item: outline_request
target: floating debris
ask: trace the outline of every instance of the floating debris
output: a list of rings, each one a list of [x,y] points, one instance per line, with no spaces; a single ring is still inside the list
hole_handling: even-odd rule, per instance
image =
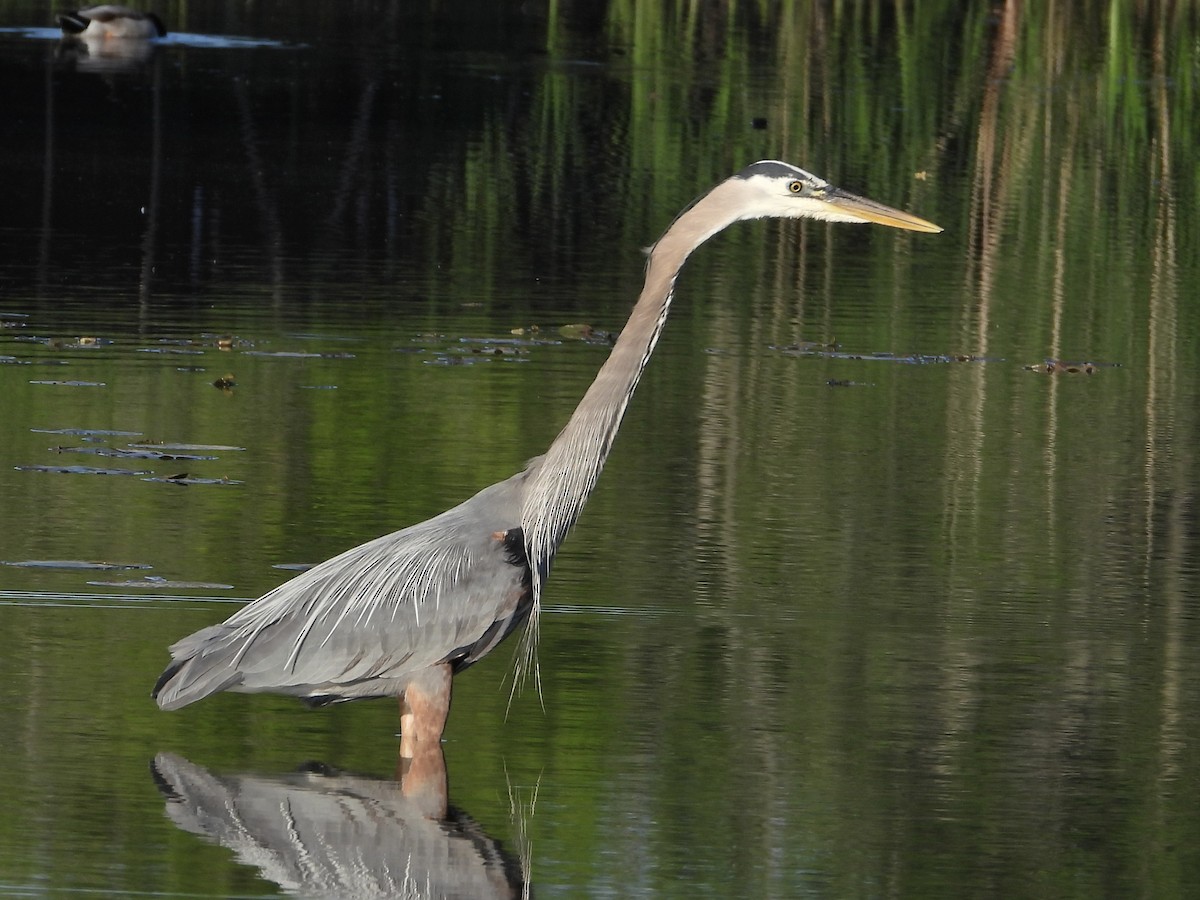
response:
[[[200,339],[190,343],[206,346],[214,346],[223,351],[250,347],[254,347],[254,342],[231,334],[205,333],[201,334]]]
[[[20,336],[15,339],[24,342],[39,343],[55,349],[80,349],[111,345],[115,343],[113,340],[94,336],[82,336],[66,338],[58,337]]]
[[[229,373],[216,379],[212,382],[212,386],[223,391],[230,392],[233,387],[237,385],[233,373]]]
[[[768,349],[783,351],[787,353],[816,354],[838,351],[840,345],[835,341],[800,341],[791,344],[780,346],[772,346]]]
[[[138,348],[136,352],[169,355],[203,355],[204,351],[202,350],[183,347],[149,347],[145,348]]]
[[[54,349],[78,349],[112,345],[115,341],[94,336],[82,336],[66,338],[58,337],[45,337],[34,335],[21,335],[14,339],[19,342],[41,344]]]
[[[83,466],[20,465],[13,467],[17,470],[42,472],[60,474],[105,475],[128,476],[143,476],[153,474],[144,470],[139,471],[131,470],[103,468]]]
[[[483,358],[460,356],[454,356],[446,354],[438,354],[435,358],[423,360],[423,365],[458,366],[468,366],[480,363],[487,363],[492,361],[487,358]]]
[[[999,358],[984,357],[962,354],[898,354],[887,352],[879,352],[866,354],[846,352],[835,348],[839,345],[802,342],[798,344],[769,347],[788,355],[859,361],[875,361],[890,362],[911,365],[930,365],[939,364],[999,362]]]
[[[338,385],[300,385],[300,389],[311,390],[338,390]]]
[[[527,351],[523,348],[539,345],[557,345],[559,341],[539,341],[510,338],[489,338],[459,337],[458,346],[436,352],[434,359],[424,360],[424,364],[437,365],[469,365],[475,362],[488,362],[492,358],[503,358],[513,362],[526,362]]]
[[[285,563],[281,564],[273,564],[272,568],[283,570],[301,572],[312,568],[317,564],[309,563]]]
[[[45,429],[31,428],[30,431],[34,433],[57,434],[92,437],[103,436],[135,437],[142,436],[141,432],[102,429],[83,429],[79,428]]]
[[[191,452],[199,451],[243,452],[247,448],[231,445],[217,445],[182,443],[154,442],[129,443],[130,448],[145,449],[150,449]]]
[[[175,484],[183,486],[194,485],[220,485],[225,486],[240,485],[245,482],[224,477],[216,478],[193,477],[187,472],[169,476],[155,476],[143,477],[143,481]]]
[[[583,323],[562,325],[559,329],[559,334],[563,337],[570,340],[579,340],[586,343],[603,344],[614,344],[619,333],[600,330],[589,324]]]
[[[560,326],[558,330],[559,334],[565,338],[571,339],[586,340],[592,337],[595,332],[594,328],[590,324],[580,323],[575,324],[568,324]]]
[[[871,386],[870,384],[851,380],[841,379],[827,379],[826,384],[831,387],[867,387]]]
[[[1047,358],[1043,363],[1023,366],[1026,370],[1038,372],[1044,374],[1058,375],[1065,374],[1078,374],[1093,375],[1101,368],[1115,368],[1117,364],[1107,364],[1084,361],[1080,362],[1066,362]]]
[[[352,343],[362,343],[364,338],[352,335],[342,335],[307,332],[287,332],[284,336],[290,339],[313,341]]]
[[[233,589],[234,585],[218,583],[210,583],[198,581],[175,581],[156,576],[145,576],[140,579],[132,579],[121,581],[88,581],[87,584],[93,586],[138,588],[145,587],[167,589],[203,589],[226,590]]]
[[[458,343],[464,345],[482,345],[490,347],[500,345],[515,347],[525,347],[555,345],[560,343],[559,341],[543,339],[536,340],[530,339],[506,338],[488,338],[463,336],[457,339]]]
[[[345,352],[327,352],[323,353],[298,351],[271,351],[252,350],[245,351],[243,355],[274,358],[289,358],[308,359],[312,358],[331,359],[356,359],[356,354]]]
[[[314,352],[294,351],[272,351],[253,350],[249,351],[245,351],[244,355],[259,357],[280,358],[321,358],[322,354]]]
[[[50,385],[80,387],[101,387],[106,386],[106,383],[100,382],[78,381],[44,380],[31,380],[29,384]]]
[[[25,560],[23,561],[0,561],[0,563],[8,566],[22,568],[46,568],[57,569],[114,571],[119,570],[141,570],[154,568],[145,564],[122,564],[76,560]]]
[[[203,460],[207,461],[219,459],[215,456],[180,453],[166,453],[158,450],[134,448],[90,447],[78,447],[60,446],[55,448],[50,448],[52,452],[67,453],[83,453],[118,458],[176,461],[181,460],[198,461]]]

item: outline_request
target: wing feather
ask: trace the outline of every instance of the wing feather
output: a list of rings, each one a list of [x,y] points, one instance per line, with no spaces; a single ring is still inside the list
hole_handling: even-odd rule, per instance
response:
[[[310,697],[398,694],[409,674],[445,660],[452,654],[472,647],[470,663],[495,645],[496,627],[518,616],[528,580],[527,568],[515,563],[502,536],[520,527],[520,493],[528,470],[483,490],[464,503],[429,520],[357,546],[298,575],[238,611],[225,622],[190,635],[169,648],[174,661],[162,677],[154,695],[164,709],[178,708],[218,690],[283,692]],[[498,631],[506,635],[515,623]]]

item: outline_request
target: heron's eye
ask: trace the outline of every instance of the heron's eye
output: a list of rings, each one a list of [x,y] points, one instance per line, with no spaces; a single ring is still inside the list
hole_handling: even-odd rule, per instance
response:
[[[790,192],[796,194],[801,193],[804,187],[803,182],[795,180],[789,183],[789,188]]]

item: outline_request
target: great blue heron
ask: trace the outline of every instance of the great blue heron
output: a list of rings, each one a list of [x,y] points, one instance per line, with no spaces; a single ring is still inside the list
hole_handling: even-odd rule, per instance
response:
[[[691,251],[735,221],[769,217],[880,224],[919,232],[941,232],[935,224],[838,189],[807,171],[779,161],[759,161],[717,185],[682,212],[650,250],[643,290],[617,342],[572,416],[544,455],[531,460],[522,472],[485,489],[463,503],[431,519],[350,549],[286,582],[220,623],[180,640],[170,648],[173,659],[152,691],[161,709],[175,709],[222,690],[289,694],[315,704],[392,695],[401,700],[401,756],[412,756],[419,743],[439,741],[449,711],[452,676],[485,656],[527,618],[529,623],[517,665],[517,679],[533,665],[541,596],[554,556],[594,488],[625,411],[665,323],[678,274]]]
[[[118,5],[101,5],[61,14],[57,18],[64,35],[100,39],[134,39],[141,40],[167,36],[167,30],[160,18],[153,13],[145,13]]]

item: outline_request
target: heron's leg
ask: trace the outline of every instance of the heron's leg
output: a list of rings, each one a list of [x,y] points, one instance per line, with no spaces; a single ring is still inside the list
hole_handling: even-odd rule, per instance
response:
[[[440,740],[449,711],[451,696],[451,670],[449,664],[442,664],[420,671],[410,680],[400,701],[401,721],[401,756],[411,758],[416,755],[417,744],[436,743]]]
[[[444,755],[439,741],[425,741],[415,745],[413,757],[400,756],[397,762],[396,777],[400,784],[403,796],[427,817],[436,820],[445,819],[448,806],[448,786]]]

